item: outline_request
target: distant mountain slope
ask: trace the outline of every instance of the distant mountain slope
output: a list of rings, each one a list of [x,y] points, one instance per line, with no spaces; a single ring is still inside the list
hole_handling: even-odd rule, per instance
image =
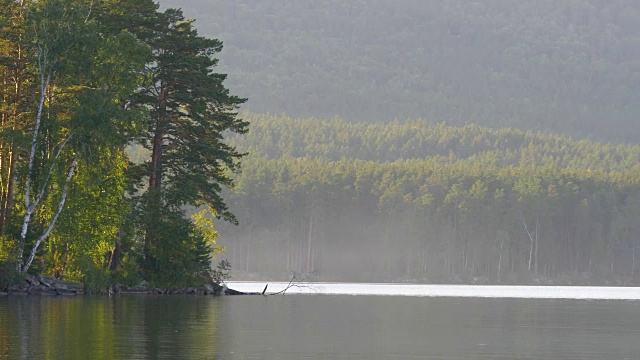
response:
[[[481,0],[394,1],[382,0],[259,1],[255,0],[161,0],[162,6],[181,7],[188,16],[195,17],[202,33],[222,39],[226,46],[221,55],[220,71],[229,74],[228,83],[233,92],[250,99],[245,109],[257,112],[286,113],[293,116],[341,117],[351,121],[381,121],[420,117],[451,124],[477,123],[488,126],[546,130],[615,141],[640,141],[640,95],[640,2],[633,0],[537,1]]]

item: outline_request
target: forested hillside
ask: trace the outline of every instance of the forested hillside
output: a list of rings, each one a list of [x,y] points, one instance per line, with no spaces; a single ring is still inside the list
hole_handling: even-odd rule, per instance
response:
[[[250,99],[245,108],[260,113],[286,113],[292,116],[327,118],[339,116],[351,122],[385,121],[419,117],[455,125],[474,123],[495,128],[508,127],[549,131],[616,142],[640,142],[640,41],[640,2],[634,0],[536,1],[480,0],[393,1],[383,0],[258,1],[254,0],[223,1],[219,0],[162,0],[160,5],[182,7],[186,14],[199,19],[198,26],[202,33],[225,40],[225,48],[221,55],[221,69],[229,74],[228,86],[237,93]]]
[[[264,276],[287,276],[292,272],[314,272],[323,280],[385,281],[411,279],[434,282],[464,281],[469,282],[522,283],[536,281],[552,281],[558,283],[605,283],[632,282],[640,271],[636,253],[640,212],[640,146],[611,145],[513,129],[493,130],[475,125],[453,127],[421,120],[387,123],[350,123],[337,119],[326,121],[246,114],[242,117],[253,124],[247,137],[230,137],[230,143],[250,152],[236,181],[237,186],[229,201],[242,226],[221,228],[229,258],[240,277],[259,272]]]

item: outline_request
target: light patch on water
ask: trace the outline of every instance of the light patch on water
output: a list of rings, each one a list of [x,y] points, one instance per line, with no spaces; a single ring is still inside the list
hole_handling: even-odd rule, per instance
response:
[[[501,298],[577,299],[640,300],[640,287],[605,287],[583,286],[508,286],[486,285],[441,285],[407,284],[331,283],[306,283],[291,287],[285,292],[289,294],[316,294],[339,295],[369,295],[394,296],[451,297]],[[261,293],[268,283],[267,294],[279,292],[287,288],[288,282],[251,282],[233,281],[227,283],[228,287],[240,291]]]

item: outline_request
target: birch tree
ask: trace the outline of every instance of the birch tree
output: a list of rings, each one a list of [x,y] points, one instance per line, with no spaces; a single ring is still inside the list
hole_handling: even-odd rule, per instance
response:
[[[519,217],[529,241],[528,270],[536,275],[538,274],[538,258],[537,258],[539,242],[541,222],[541,198],[543,195],[542,190],[541,179],[537,177],[527,178],[523,177],[514,183],[514,190],[518,195],[518,202],[520,206],[519,213]]]
[[[139,84],[138,76],[149,55],[147,48],[141,45],[132,34],[125,33],[111,34],[100,30],[93,18],[94,4],[70,0],[46,0],[33,2],[28,21],[33,41],[35,71],[38,85],[36,109],[31,131],[26,178],[24,182],[24,212],[19,239],[19,270],[24,273],[30,268],[41,245],[51,234],[64,209],[79,164],[83,164],[86,172],[92,173],[98,178],[113,171],[101,168],[99,164],[105,164],[100,158],[101,154],[120,153],[138,127],[135,123],[141,119],[130,115],[127,99]],[[105,163],[123,166],[121,161]],[[114,190],[122,192],[122,186],[115,186]],[[36,230],[33,224],[36,217],[38,225]]]
[[[74,134],[68,129],[54,138],[43,135],[44,122],[55,121],[55,115],[49,111],[54,98],[58,96],[56,87],[52,84],[63,67],[64,59],[85,31],[82,25],[81,11],[74,2],[62,0],[40,1],[32,4],[26,26],[31,32],[33,43],[38,96],[34,121],[32,125],[27,171],[24,188],[24,214],[20,233],[18,253],[18,270],[23,273],[28,271],[39,247],[52,231],[65,203],[69,186],[77,167],[79,152],[75,151],[68,154],[64,151]],[[41,207],[44,197],[57,195],[59,199],[53,215],[33,240],[24,260],[30,226],[34,216]],[[56,168],[66,166],[66,174],[59,185],[55,187],[50,186]],[[52,146],[47,142],[56,138],[60,140]]]

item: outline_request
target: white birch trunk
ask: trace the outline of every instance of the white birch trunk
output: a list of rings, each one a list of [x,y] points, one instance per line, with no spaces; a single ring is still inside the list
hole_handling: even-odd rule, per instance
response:
[[[500,244],[499,257],[498,268],[497,275],[498,281],[499,283],[501,279],[502,265],[502,256],[504,241],[504,240],[502,237]]]
[[[535,235],[534,240],[535,238],[535,242],[534,263],[534,272],[536,277],[538,276],[539,270],[538,254],[540,226],[539,216],[539,212],[537,208],[536,210],[536,220]]]
[[[311,272],[311,265],[312,249],[312,245],[313,223],[313,214],[311,213],[310,217],[308,234],[307,251],[307,257],[306,272],[309,273]]]
[[[45,194],[52,173],[57,163],[59,157],[66,144],[71,138],[73,133],[69,134],[60,145],[53,159],[46,177],[34,199],[32,199],[32,191],[33,173],[36,160],[36,153],[38,142],[39,132],[42,122],[42,118],[47,91],[50,85],[51,79],[51,71],[50,66],[54,64],[48,64],[47,53],[42,47],[39,47],[38,62],[40,86],[40,95],[32,137],[29,159],[27,178],[25,184],[25,213],[21,229],[18,257],[18,270],[22,273],[26,273],[30,266],[37,250],[42,241],[47,238],[53,227],[63,207],[65,202],[69,184],[77,166],[78,154],[73,158],[65,183],[60,203],[57,211],[47,229],[36,241],[26,263],[22,263],[28,230],[32,217]]]
[[[529,238],[530,242],[530,249],[528,263],[528,269],[530,272],[532,268],[532,264],[534,253],[535,240],[531,233],[528,229],[526,222],[522,216],[520,216],[525,230]]]
[[[37,201],[31,202],[31,186],[37,143],[42,117],[43,108],[46,95],[46,91],[49,85],[51,76],[50,74],[45,74],[45,69],[43,63],[46,63],[46,54],[43,54],[43,50],[41,50],[38,62],[41,73],[40,78],[40,96],[32,138],[31,148],[30,151],[25,193],[25,215],[23,219],[18,256],[19,264],[21,264],[29,223],[37,205]],[[18,270],[23,272],[23,268]]]
[[[64,207],[69,186],[75,171],[76,165],[77,167],[78,154],[76,154],[72,162],[66,178],[64,187],[62,192],[60,201],[57,209],[55,214],[45,232],[37,239],[35,244],[34,244],[29,257],[26,263],[24,264],[22,272],[25,273],[29,268],[36,254],[38,248],[44,239],[45,240],[47,238],[54,227],[57,220]]]

